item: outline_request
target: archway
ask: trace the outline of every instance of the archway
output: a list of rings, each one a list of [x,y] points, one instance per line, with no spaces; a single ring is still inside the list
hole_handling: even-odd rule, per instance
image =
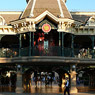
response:
[[[92,44],[91,46],[92,43],[91,38],[88,36],[76,36],[74,40],[75,48],[81,48],[79,49],[84,48],[92,48]]]
[[[59,67],[61,68],[55,67],[48,67],[49,68],[50,68],[48,71],[47,67],[44,66],[44,67],[43,66],[33,67],[31,66],[28,70],[24,72],[23,77],[24,80],[23,81],[24,90],[25,92],[36,93],[55,93],[56,90],[56,93],[60,93],[64,91],[64,83],[66,82],[65,79],[67,76],[69,79],[70,82],[70,76],[68,72],[63,68]],[[43,67],[44,69],[42,69]]]
[[[16,70],[15,66],[2,66],[1,64],[0,69],[0,92],[15,92],[16,86]]]
[[[1,41],[2,47],[7,48],[11,48],[18,47],[19,40],[17,36],[13,35],[6,35],[2,37]]]
[[[85,91],[90,92],[92,91],[95,92],[95,80],[94,82],[95,78],[94,75],[95,77],[95,66],[91,65],[93,66],[89,65],[87,66],[79,65],[78,64],[77,71],[77,87],[79,92],[87,92]]]
[[[92,54],[91,56],[92,50],[91,52],[92,46],[92,42],[90,37],[88,36],[84,36],[86,35],[82,36],[76,36],[74,40],[74,46],[75,50],[74,48],[75,51],[74,52],[76,56],[84,58],[86,57],[91,58]]]
[[[7,35],[3,36],[0,42],[1,48],[0,47],[1,51],[0,56],[3,57],[13,57],[18,56],[18,53],[19,41],[18,37],[15,35]]]

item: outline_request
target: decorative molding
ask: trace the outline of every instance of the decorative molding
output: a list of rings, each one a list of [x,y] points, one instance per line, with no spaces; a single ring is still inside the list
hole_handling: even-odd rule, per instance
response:
[[[5,25],[6,23],[5,24],[5,20],[1,15],[0,18],[1,20],[0,25]]]
[[[44,17],[47,16],[51,17],[55,22],[58,22],[58,18],[52,14],[48,11],[47,10],[44,12],[39,16],[35,18],[36,23],[37,22]]]
[[[25,9],[20,18],[20,20],[23,16],[25,11],[30,3],[31,0],[29,0],[29,1],[26,8]]]
[[[4,27],[0,28],[0,35],[15,35],[17,33],[13,31],[15,30],[11,27],[5,26],[7,27]]]
[[[37,0],[33,0],[33,3],[30,15],[30,17],[33,17],[35,15],[33,13],[36,1]]]
[[[62,17],[64,17],[61,4],[60,1],[61,0],[57,0],[58,2],[59,7],[61,15],[60,13],[61,18]]]

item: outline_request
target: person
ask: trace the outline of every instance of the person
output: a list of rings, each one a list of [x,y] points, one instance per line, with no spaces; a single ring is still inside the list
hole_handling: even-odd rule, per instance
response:
[[[65,88],[64,93],[64,95],[66,95],[66,91],[68,94],[69,95],[70,95],[69,84],[69,80],[70,79],[66,78]]]
[[[77,84],[80,85],[79,77],[77,77]]]

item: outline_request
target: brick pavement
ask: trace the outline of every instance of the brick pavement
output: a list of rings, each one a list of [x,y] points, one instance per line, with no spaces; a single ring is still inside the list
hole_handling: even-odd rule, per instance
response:
[[[21,94],[15,93],[0,93],[0,95],[64,95],[62,94],[49,94],[37,93],[33,94],[29,93],[31,94],[27,93],[23,93]],[[76,94],[70,94],[73,95],[95,95],[95,93],[78,93]]]

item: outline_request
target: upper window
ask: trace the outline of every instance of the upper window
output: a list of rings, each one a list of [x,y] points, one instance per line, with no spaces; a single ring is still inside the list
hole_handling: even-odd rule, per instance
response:
[[[95,26],[95,16],[92,16],[92,18],[91,16],[87,22],[86,26]]]

